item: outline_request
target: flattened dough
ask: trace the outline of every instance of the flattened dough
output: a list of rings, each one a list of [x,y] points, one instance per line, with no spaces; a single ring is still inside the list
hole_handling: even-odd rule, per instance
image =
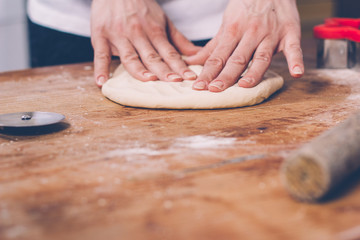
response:
[[[249,106],[260,103],[283,86],[283,78],[277,74],[268,70],[265,75],[263,81],[253,88],[244,88],[240,87],[236,84],[222,92],[216,93],[208,91],[199,91],[191,89],[194,81],[188,80],[181,82],[173,82],[155,81],[143,82],[134,78],[120,65],[114,74],[114,77],[110,79],[103,85],[102,90],[103,95],[113,101],[126,106],[149,108],[174,109],[208,109],[229,108]],[[195,73],[200,74],[202,66],[195,65],[190,67]]]

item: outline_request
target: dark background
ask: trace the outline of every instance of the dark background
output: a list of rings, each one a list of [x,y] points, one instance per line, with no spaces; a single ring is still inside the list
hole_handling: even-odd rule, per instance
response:
[[[356,18],[360,18],[360,0],[336,0],[335,3],[335,15],[339,17],[345,17]]]

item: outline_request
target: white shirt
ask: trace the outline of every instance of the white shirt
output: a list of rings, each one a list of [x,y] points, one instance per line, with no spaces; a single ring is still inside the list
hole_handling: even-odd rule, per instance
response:
[[[221,25],[223,13],[229,0],[157,0],[162,7],[165,13],[175,25],[179,31],[183,33],[189,40],[197,40],[208,39],[214,37]],[[90,37],[90,16],[91,0],[28,0],[28,14],[30,19],[36,23],[57,30],[83,36]]]

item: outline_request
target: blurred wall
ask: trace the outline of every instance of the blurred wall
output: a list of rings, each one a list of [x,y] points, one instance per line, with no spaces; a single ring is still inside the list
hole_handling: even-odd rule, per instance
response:
[[[335,12],[336,16],[340,17],[353,18],[360,18],[360,1],[358,0],[336,0],[335,2],[335,6],[336,10]]]
[[[333,0],[297,0],[298,9],[300,14],[302,30],[303,37],[312,37],[312,30],[314,26],[323,23],[324,19],[334,16],[335,10],[335,5]],[[360,1],[360,0],[356,0],[356,1]]]
[[[28,60],[28,53],[27,38],[26,23],[25,4],[25,0],[0,0],[0,72],[5,71],[23,69],[29,67]]]

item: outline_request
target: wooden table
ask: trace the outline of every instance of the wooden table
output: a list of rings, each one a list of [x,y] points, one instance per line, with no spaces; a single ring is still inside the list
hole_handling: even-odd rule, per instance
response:
[[[0,114],[24,111],[47,111],[63,113],[67,121],[48,130],[22,133],[0,132],[0,239],[220,239],[351,239],[354,234],[360,237],[360,183],[360,177],[355,176],[345,188],[329,200],[318,204],[307,204],[294,201],[283,188],[279,176],[279,168],[283,160],[290,152],[346,118],[359,107],[360,93],[360,74],[350,70],[314,70],[314,42],[308,41],[304,46],[307,75],[298,81],[288,75],[284,58],[278,55],[270,68],[285,77],[285,86],[266,102],[257,106],[224,110],[153,110],[124,107],[105,99],[92,80],[92,64],[84,64],[50,67],[0,74]]]

